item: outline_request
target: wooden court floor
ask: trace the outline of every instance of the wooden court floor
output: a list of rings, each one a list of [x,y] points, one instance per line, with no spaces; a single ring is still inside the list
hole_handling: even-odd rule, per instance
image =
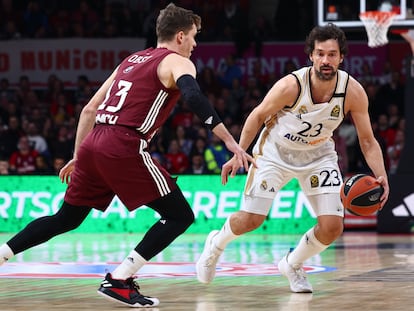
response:
[[[140,309],[158,311],[281,310],[286,311],[325,310],[414,310],[414,235],[380,235],[369,232],[345,232],[341,238],[324,252],[304,264],[309,273],[308,277],[314,288],[314,294],[295,294],[290,292],[286,278],[280,276],[275,265],[290,247],[294,246],[299,236],[288,235],[278,236],[261,236],[250,234],[240,238],[229,245],[218,267],[217,276],[211,285],[198,284],[194,272],[194,262],[202,251],[205,235],[185,235],[176,240],[169,248],[152,260],[147,269],[143,269],[140,281],[141,291],[145,294],[158,297],[161,302],[157,308]],[[10,311],[65,310],[102,311],[130,309],[104,299],[95,292],[107,268],[111,269],[133,248],[140,237],[136,235],[92,235],[66,234],[17,256],[8,263],[0,268],[0,311]],[[0,242],[7,240],[9,235],[0,233]]]

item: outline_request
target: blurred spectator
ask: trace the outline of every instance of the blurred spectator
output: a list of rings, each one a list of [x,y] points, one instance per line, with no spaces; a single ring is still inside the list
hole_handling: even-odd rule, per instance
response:
[[[166,1],[156,1],[155,3],[151,1],[151,10],[146,16],[143,22],[143,36],[145,37],[146,41],[146,48],[153,47],[155,48],[157,44],[156,27],[156,21],[158,14],[159,16],[160,9],[161,7],[165,7],[166,3]]]
[[[11,116],[6,126],[2,127],[0,131],[0,157],[9,159],[9,158],[13,152],[17,151],[18,142],[20,138],[25,134],[21,128],[19,119],[15,116]]]
[[[72,12],[71,21],[73,26],[75,36],[95,37],[99,35],[99,16],[96,10],[90,6],[89,2],[85,0],[81,0],[77,9]]]
[[[49,142],[50,148],[50,153],[53,155],[59,155],[59,157],[61,157],[66,161],[67,161],[73,157],[74,139],[72,135],[68,132],[68,128],[66,125],[62,125],[58,127],[57,131],[57,135]]]
[[[395,139],[393,144],[387,147],[387,154],[389,162],[389,174],[393,174],[396,173],[401,155],[401,153],[404,148],[404,141],[405,136],[403,131],[401,130],[397,130],[396,132]]]
[[[77,85],[76,89],[74,93],[74,103],[76,104],[80,104],[82,107],[87,104],[88,100],[89,101],[93,94],[93,90],[90,84],[88,77],[85,75],[79,75],[77,79]]]
[[[66,164],[66,160],[62,157],[58,155],[54,157],[52,161],[53,170],[53,174],[58,175],[62,167]]]
[[[174,130],[177,126],[181,125],[186,129],[190,127],[192,123],[193,118],[193,114],[192,112],[185,103],[180,100],[177,104],[174,112],[173,113],[171,121],[171,126]]]
[[[62,93],[61,93],[57,95],[56,101],[53,101],[50,106],[50,115],[54,121],[55,125],[61,125],[71,117],[74,116],[74,108],[72,104],[68,100],[66,95]]]
[[[19,37],[21,36],[19,29],[19,27],[22,22],[22,11],[17,9],[16,1],[10,0],[2,0],[0,4],[0,39],[18,39],[13,37],[16,35]],[[11,30],[10,27],[14,28],[16,30]]]
[[[178,142],[177,139],[172,139],[170,142],[169,146],[168,151],[165,155],[165,158],[167,162],[167,166],[171,174],[181,174],[185,172],[188,168],[189,166],[189,160],[187,155],[181,150]]]
[[[9,161],[10,167],[10,171],[15,174],[28,175],[34,174],[36,170],[36,159],[39,153],[31,148],[30,143],[27,137],[28,136],[24,136],[19,139],[18,150],[13,153],[10,157]]]
[[[357,134],[354,126],[352,123],[351,118],[348,114],[345,118],[342,124],[338,128],[338,135],[345,141],[348,159],[348,172],[356,172],[358,165],[358,157],[357,155],[358,151],[358,147]]]
[[[53,169],[52,169],[47,160],[44,156],[39,154],[36,158],[35,160],[35,164],[36,168],[34,174],[37,175],[53,175],[54,173]]]
[[[205,163],[204,158],[204,154],[196,153],[194,153],[191,157],[189,168],[183,173],[188,174],[212,174],[212,172],[207,169]]]
[[[264,15],[260,15],[258,16],[257,16],[255,21],[249,32],[250,32],[251,39],[254,44],[254,48],[255,56],[258,58],[262,57],[263,43],[272,39],[273,31],[271,23]]]
[[[393,103],[397,105],[401,113],[404,114],[404,101],[405,87],[401,80],[400,72],[394,70],[392,73],[392,78],[391,82],[385,84],[380,86],[377,92],[377,101],[378,109],[379,113],[387,113],[387,108],[389,104]]]
[[[386,60],[383,65],[383,69],[381,74],[378,78],[378,83],[381,85],[387,84],[391,83],[392,79],[392,74],[393,70],[391,62],[388,60]]]
[[[187,135],[185,128],[182,126],[180,125],[176,127],[175,136],[179,145],[180,149],[188,156],[190,154],[192,147],[193,142],[192,139],[188,138]]]
[[[211,138],[211,142],[208,144],[204,154],[205,154],[205,158],[207,169],[211,171],[216,174],[220,174],[222,165],[231,158],[229,152],[221,141],[217,136],[213,134]]]
[[[367,62],[364,62],[361,67],[361,71],[359,75],[358,74],[357,79],[365,89],[368,84],[376,84],[376,78],[373,73],[371,65]]]
[[[242,71],[240,67],[236,62],[235,56],[231,54],[230,54],[226,56],[225,61],[222,65],[218,72],[218,79],[221,86],[230,89],[232,88],[234,78],[235,79],[239,79],[237,80],[242,81],[243,75]]]
[[[70,11],[67,9],[63,7],[58,7],[50,17],[49,21],[50,31],[50,36],[56,38],[64,38],[69,37],[72,35],[71,30],[71,20]]]
[[[203,93],[207,95],[207,94],[211,93],[217,96],[219,95],[221,88],[215,71],[211,67],[207,66],[205,66],[197,76],[197,80]]]
[[[347,146],[345,138],[339,135],[339,131],[337,128],[333,133],[333,139],[335,142],[336,149],[338,156],[338,164],[342,174],[342,176],[345,176],[348,172],[348,159]]]
[[[0,98],[1,104],[6,103],[13,101],[17,100],[16,99],[14,90],[11,89],[9,79],[5,78],[2,78],[0,81]]]
[[[219,40],[227,41],[231,41],[234,43],[236,50],[236,57],[243,57],[244,52],[248,48],[250,39],[249,36],[249,23],[248,14],[246,10],[240,6],[239,1],[233,0],[224,0],[224,5],[223,10],[220,10],[218,17],[218,30]]]
[[[387,114],[384,113],[379,115],[377,120],[378,132],[379,136],[381,136],[385,143],[387,147],[393,144],[394,142],[396,131],[395,129],[390,127],[389,124],[389,118]]]
[[[294,61],[293,59],[288,59],[285,63],[284,61],[282,72],[282,76],[289,74],[298,69],[298,67]]]
[[[396,129],[398,126],[399,121],[402,116],[399,110],[398,104],[392,103],[390,104],[389,104],[387,108],[388,122],[389,127],[392,128]]]
[[[43,38],[47,37],[48,31],[48,17],[46,13],[40,3],[40,0],[33,0],[28,2],[27,7],[23,15],[24,25],[24,34],[31,38]]]
[[[276,11],[274,15],[274,19],[275,39],[284,41],[303,40],[306,36],[309,30],[314,26],[313,15],[314,5],[313,1],[303,0],[290,0],[288,1],[278,1],[278,5],[276,7]]]
[[[28,123],[27,138],[29,140],[30,146],[40,154],[46,157],[50,157],[48,145],[45,139],[42,135],[39,134],[39,130],[36,124],[32,122]]]
[[[7,158],[0,158],[0,175],[8,175],[10,174],[9,167],[9,163]]]

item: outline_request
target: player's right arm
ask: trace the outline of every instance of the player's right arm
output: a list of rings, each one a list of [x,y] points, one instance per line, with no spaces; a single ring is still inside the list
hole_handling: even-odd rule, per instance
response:
[[[244,150],[247,150],[255,138],[265,122],[267,118],[274,116],[282,109],[287,106],[291,106],[297,98],[299,89],[296,78],[292,75],[288,75],[277,81],[268,92],[260,104],[256,107],[253,110],[249,115],[246,120],[241,133],[239,144]],[[234,164],[234,159],[232,158],[223,165],[222,173],[221,175],[223,184],[227,183],[229,174],[232,178],[238,169]]]
[[[108,91],[116,75],[117,69],[115,69],[90,100],[87,105],[84,106],[80,114],[79,120],[76,132],[74,151],[73,159],[72,159],[61,169],[59,173],[59,177],[62,182],[68,182],[76,161],[78,148],[86,136],[93,128],[95,123],[96,113],[99,105],[103,102]]]

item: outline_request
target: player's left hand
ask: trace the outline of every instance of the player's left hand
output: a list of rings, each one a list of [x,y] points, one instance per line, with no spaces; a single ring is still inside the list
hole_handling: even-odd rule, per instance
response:
[[[64,182],[68,183],[69,181],[70,176],[74,169],[76,159],[72,159],[63,167],[62,167],[59,173],[59,177],[62,183]]]

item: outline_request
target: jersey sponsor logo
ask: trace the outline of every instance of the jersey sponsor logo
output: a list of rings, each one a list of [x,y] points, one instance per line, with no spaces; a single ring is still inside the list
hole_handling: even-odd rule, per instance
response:
[[[308,141],[307,141],[301,137],[300,136],[289,133],[287,133],[284,135],[284,139],[285,138],[293,142],[299,142],[304,144],[308,144]]]

